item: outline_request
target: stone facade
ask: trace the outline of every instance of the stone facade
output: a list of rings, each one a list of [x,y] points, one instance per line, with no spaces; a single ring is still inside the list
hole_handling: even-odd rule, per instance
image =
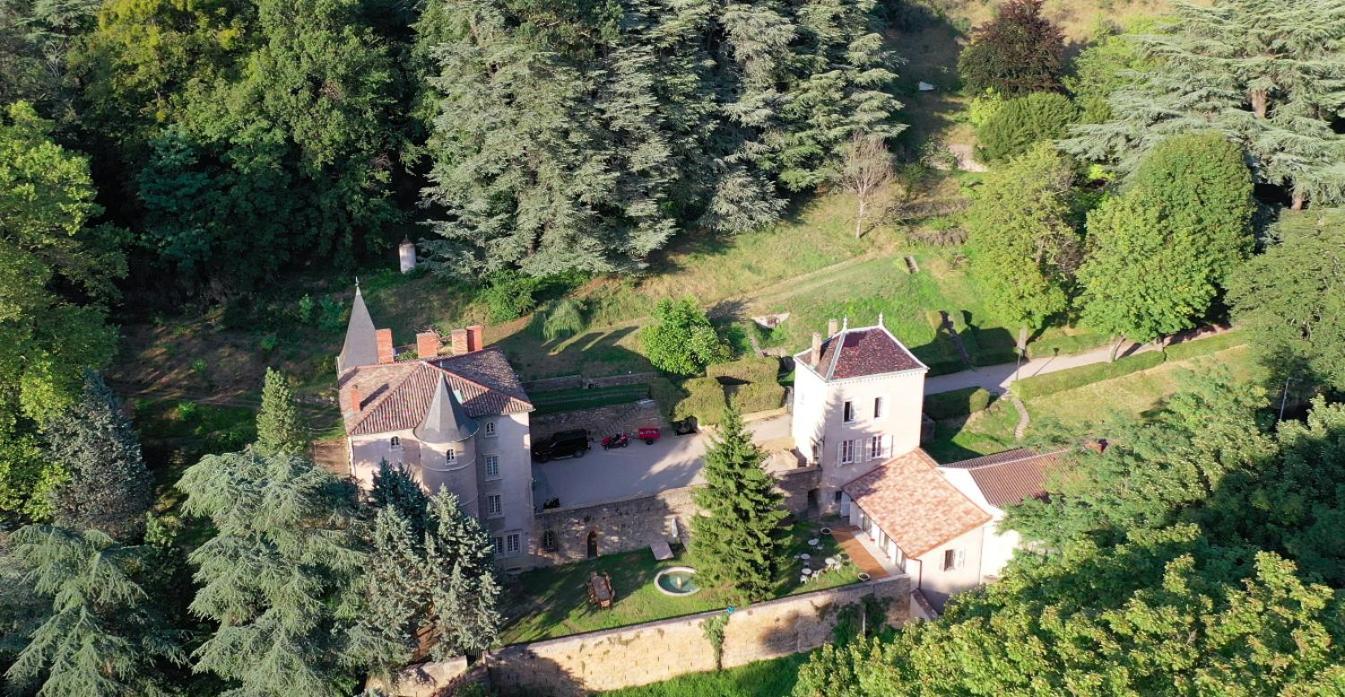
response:
[[[508,646],[486,656],[487,667],[493,687],[504,695],[547,695],[569,697],[662,681],[688,673],[715,670],[715,651],[703,634],[703,622],[722,613],[715,611],[679,618],[527,644]],[[755,604],[733,613],[725,629],[722,664],[726,668],[811,650],[831,641],[840,609],[873,599],[885,604],[886,623],[899,627],[910,618],[911,577],[902,575]]]
[[[593,556],[642,549],[657,541],[685,541],[691,521],[697,510],[693,500],[694,486],[667,490],[654,495],[589,506],[543,510],[536,515],[533,537],[537,544],[533,561],[536,565],[558,564],[579,561]],[[786,507],[796,515],[805,513],[813,503],[808,493],[817,489],[820,473],[817,468],[799,468],[776,473],[778,485],[785,497]]]

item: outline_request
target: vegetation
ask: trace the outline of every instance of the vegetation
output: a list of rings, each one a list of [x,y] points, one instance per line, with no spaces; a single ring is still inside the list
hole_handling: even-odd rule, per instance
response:
[[[1043,327],[1048,319],[1068,309],[1074,273],[1082,257],[1080,236],[1072,225],[1074,166],[1044,143],[990,174],[983,183],[967,215],[968,249],[973,271],[992,312],[1019,327],[1019,350],[1025,350],[1029,331]]]
[[[1322,209],[1284,216],[1274,228],[1275,244],[1236,271],[1230,281],[1229,296],[1236,320],[1248,330],[1263,361],[1275,369],[1278,378],[1331,386],[1335,390],[1345,389],[1345,333],[1340,294],[1334,290],[1342,279],[1341,237],[1345,232],[1345,212],[1337,209]]]
[[[977,157],[984,162],[997,163],[1028,151],[1034,144],[1059,138],[1065,135],[1069,127],[1078,117],[1077,109],[1068,97],[1054,92],[1037,92],[1021,97],[1006,100],[993,112],[977,130]]]
[[[992,90],[1007,97],[1017,97],[1033,93],[1058,89],[1065,66],[1065,45],[1061,30],[1042,15],[1042,0],[1007,0],[996,8],[994,19],[976,29],[969,44],[959,57],[958,72],[966,88],[975,93]]]
[[[980,387],[971,387],[952,391],[927,395],[924,397],[923,406],[924,414],[935,420],[941,420],[968,416],[986,409],[990,406],[993,396],[988,390]]]
[[[722,671],[690,674],[659,683],[602,693],[605,697],[700,697],[704,695],[715,695],[719,697],[774,697],[790,694],[795,683],[798,669],[808,659],[808,654],[796,654],[780,658],[756,662]]]
[[[1082,366],[1051,373],[1023,378],[1014,382],[1012,388],[1015,395],[1028,400],[1047,395],[1118,377],[1157,366],[1164,362],[1164,355],[1157,350],[1117,359],[1111,362]]]
[[[301,424],[297,406],[285,375],[268,367],[262,391],[262,400],[256,423],[257,438],[255,446],[259,453],[266,455],[274,454],[301,455],[305,453],[309,442],[304,428]]]
[[[783,507],[783,498],[774,487],[774,480],[763,468],[764,455],[744,428],[737,406],[730,402],[720,422],[717,438],[706,454],[703,474],[707,485],[695,491],[694,497],[700,513],[692,519],[693,550],[699,561],[698,576],[708,585],[723,585],[730,589],[731,594],[746,601],[758,601],[769,597],[782,566],[785,545],[782,524],[787,515]]]
[[[60,464],[67,478],[52,494],[53,517],[58,524],[72,530],[98,530],[120,541],[134,542],[144,531],[144,517],[152,500],[151,482],[141,452],[137,435],[122,410],[122,404],[98,374],[88,373],[85,390],[77,403],[64,414],[48,423],[44,431],[48,446],[45,456]]]
[[[651,363],[661,370],[676,375],[691,375],[701,372],[708,364],[727,359],[729,349],[720,338],[706,315],[694,298],[685,297],[678,300],[661,300],[655,309],[653,322],[642,331],[640,339]]]

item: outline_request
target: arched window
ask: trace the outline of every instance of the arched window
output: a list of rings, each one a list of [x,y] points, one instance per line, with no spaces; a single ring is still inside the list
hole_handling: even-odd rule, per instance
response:
[[[557,540],[555,532],[551,530],[545,530],[542,535],[541,542],[541,546],[545,551],[554,552],[557,550]]]
[[[390,444],[391,448],[396,449],[400,448],[401,446],[400,438],[397,436],[393,436],[390,440]]]

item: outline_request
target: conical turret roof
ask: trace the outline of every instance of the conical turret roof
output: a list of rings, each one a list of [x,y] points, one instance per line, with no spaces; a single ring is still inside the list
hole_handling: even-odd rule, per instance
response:
[[[413,432],[417,439],[431,443],[460,442],[475,435],[478,429],[478,423],[467,415],[449,385],[445,375],[439,374],[434,395],[424,420]]]
[[[364,301],[360,289],[357,283],[356,291],[343,347],[338,357],[338,373],[344,373],[347,369],[379,363],[375,327]]]

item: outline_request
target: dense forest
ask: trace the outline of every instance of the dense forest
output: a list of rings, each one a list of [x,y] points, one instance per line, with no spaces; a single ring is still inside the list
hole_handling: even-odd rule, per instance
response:
[[[806,201],[839,192],[857,205],[853,237],[890,212],[869,201],[915,170],[969,190],[950,238],[956,246],[980,301],[1017,334],[1018,354],[1047,326],[1079,325],[1116,342],[1156,342],[1206,323],[1232,321],[1247,335],[1273,391],[1219,373],[1199,375],[1141,419],[1111,419],[1038,437],[1074,452],[1048,484],[1050,498],[1014,508],[1007,523],[1033,543],[996,584],[954,600],[941,620],[849,639],[815,653],[800,673],[797,694],[1345,694],[1339,529],[1345,517],[1345,323],[1339,286],[1345,279],[1345,0],[1218,0],[1099,30],[1073,46],[1036,0],[1008,0],[964,36],[953,80],[983,173],[954,172],[957,156],[911,137],[897,84],[902,48],[893,38],[939,10],[914,0],[200,0],[16,0],[0,5],[0,665],[15,693],[51,695],[260,694],[343,695],[423,654],[420,633],[437,636],[431,657],[481,653],[497,641],[501,622],[490,538],[449,493],[428,496],[400,469],[381,471],[368,502],[307,458],[311,435],[286,375],[268,370],[252,439],[181,464],[157,491],[128,408],[107,382],[122,322],[223,308],[302,279],[345,277],[410,238],[445,291],[494,293],[508,321],[534,308],[533,289],[545,279],[633,278],[673,245],[763,229]],[[776,569],[783,513],[732,406],[726,442],[712,457],[721,502],[737,493],[762,508],[700,524],[712,573],[756,600]],[[650,306],[653,324],[640,333],[650,365],[668,375],[695,377],[733,352],[696,298]],[[585,321],[582,297],[555,304],[540,331],[575,334]],[[1111,443],[1104,453],[1081,446],[1101,434]],[[747,539],[758,554],[733,556]]]

